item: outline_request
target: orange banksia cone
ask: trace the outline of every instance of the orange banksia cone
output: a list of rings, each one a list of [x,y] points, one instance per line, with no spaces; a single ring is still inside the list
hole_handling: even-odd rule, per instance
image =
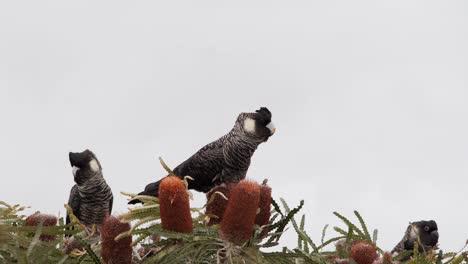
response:
[[[104,221],[101,228],[101,256],[106,264],[127,264],[131,263],[132,257],[132,248],[131,246],[132,240],[131,236],[124,237],[116,241],[115,239],[118,235],[122,233],[130,230],[130,223],[123,223],[117,218],[113,216],[108,216]]]
[[[220,225],[220,237],[235,243],[240,244],[250,239],[252,234],[260,199],[260,186],[255,182],[247,180],[243,180],[236,185],[231,191],[231,193],[226,210]]]
[[[26,219],[25,226],[38,226],[43,220],[43,225],[44,227],[51,226],[55,226],[57,223],[57,219],[55,216],[51,215],[37,213],[30,216]],[[55,235],[40,234],[40,240],[45,242],[52,241],[55,239]]]
[[[232,184],[222,184],[213,188],[208,192],[206,196],[208,202],[206,210],[206,214],[214,215],[216,217],[210,217],[208,224],[209,226],[214,225],[220,223],[222,219],[227,206],[228,200],[223,197],[216,192],[222,193],[225,197],[229,199],[231,190],[236,185]]]
[[[350,257],[355,260],[356,263],[361,264],[372,264],[378,257],[375,246],[370,242],[368,241],[356,241],[351,244]]]
[[[271,211],[271,189],[268,185],[264,184],[262,184],[260,190],[260,198],[259,205],[260,211],[257,215],[256,217],[255,224],[259,225],[261,227],[269,224],[270,217]],[[268,227],[264,227],[266,228],[262,230],[262,235],[265,235],[269,231]]]
[[[169,176],[162,180],[159,186],[159,198],[161,223],[164,230],[182,233],[191,233],[193,230],[193,221],[191,217],[189,199],[186,188],[182,180],[175,176]]]

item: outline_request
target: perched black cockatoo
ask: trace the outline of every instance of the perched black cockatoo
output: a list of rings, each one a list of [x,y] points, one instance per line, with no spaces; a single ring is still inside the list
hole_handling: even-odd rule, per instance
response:
[[[421,221],[410,223],[407,229],[403,238],[394,248],[391,253],[396,253],[398,254],[406,250],[413,250],[417,243],[419,252],[429,252],[436,248],[438,242],[439,236],[437,224],[433,219],[429,221]]]
[[[69,152],[69,158],[73,173],[75,184],[71,189],[68,204],[71,208],[75,216],[79,219],[81,223],[87,226],[96,225],[99,227],[103,222],[105,217],[111,214],[113,202],[113,195],[111,189],[103,178],[102,168],[94,153],[89,150],[77,153]],[[71,221],[67,215],[66,222],[67,224]]]
[[[267,141],[269,137],[273,135],[276,130],[271,120],[272,116],[271,112],[264,106],[252,113],[243,113],[239,114],[232,130],[228,133],[217,140],[205,146],[188,159],[179,165],[173,170],[175,174],[180,177],[189,176],[194,179],[188,181],[188,188],[203,192],[207,192],[215,186],[224,183],[235,183],[245,178],[249,167],[252,155],[260,144]],[[144,192],[138,193],[141,195],[158,196],[159,181],[146,185]],[[131,199],[130,204],[138,203],[141,201]]]

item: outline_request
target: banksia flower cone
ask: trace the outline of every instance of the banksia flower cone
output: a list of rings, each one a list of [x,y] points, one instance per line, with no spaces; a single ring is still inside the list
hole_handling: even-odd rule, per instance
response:
[[[372,264],[378,257],[375,246],[370,242],[368,241],[358,241],[351,244],[350,257],[355,260],[356,263],[361,264]]]
[[[215,187],[210,190],[207,194],[207,200],[208,202],[206,210],[206,214],[213,215],[217,217],[210,217],[208,225],[212,225],[219,224],[222,219],[227,206],[228,200],[223,197],[216,192],[222,193],[226,198],[230,198],[230,193],[232,189],[235,185],[231,184],[223,184]]]
[[[237,244],[240,244],[250,239],[252,234],[260,198],[260,187],[257,183],[247,180],[243,180],[234,187],[231,192],[227,207],[220,225],[220,237]]]
[[[164,230],[182,233],[191,233],[193,230],[193,223],[190,211],[189,199],[186,188],[182,180],[175,176],[169,176],[162,180],[159,186],[159,198],[161,222]]]
[[[260,210],[259,214],[257,214],[256,218],[255,223],[261,227],[269,224],[270,217],[271,211],[271,189],[268,185],[264,184],[262,184],[260,188],[260,197],[259,206]],[[262,230],[262,235],[264,235],[269,232],[268,227],[264,227],[267,228]]]
[[[55,216],[51,215],[37,213],[30,216],[26,219],[25,226],[38,226],[43,220],[43,225],[44,227],[51,226],[55,226],[57,223],[57,219]],[[40,240],[45,242],[52,241],[55,239],[55,235],[40,234]]]
[[[132,257],[132,248],[131,246],[132,240],[131,236],[124,237],[116,241],[115,239],[118,235],[122,233],[130,230],[130,224],[120,222],[120,220],[113,216],[108,216],[104,221],[102,225],[101,232],[101,237],[102,241],[101,246],[101,256],[106,264],[127,264],[131,263]]]

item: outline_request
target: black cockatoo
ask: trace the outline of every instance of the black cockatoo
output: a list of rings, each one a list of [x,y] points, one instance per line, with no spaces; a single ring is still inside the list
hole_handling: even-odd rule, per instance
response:
[[[252,113],[243,113],[239,114],[232,130],[228,133],[217,140],[205,146],[188,159],[179,165],[173,170],[175,174],[180,177],[189,176],[194,179],[188,181],[188,188],[203,192],[207,192],[215,186],[224,183],[235,183],[245,178],[249,167],[252,155],[260,144],[267,141],[275,132],[275,128],[271,120],[272,116],[271,112],[264,106]],[[146,185],[144,192],[138,193],[141,195],[158,196],[159,181]],[[130,204],[138,203],[141,201],[131,199]]]
[[[71,188],[68,204],[72,209],[74,214],[80,221],[83,225],[90,226],[94,224],[100,226],[103,222],[105,217],[111,214],[113,202],[113,195],[111,189],[108,185],[103,177],[101,165],[92,151],[86,150],[78,153],[69,152],[69,158],[74,177],[75,185]],[[66,222],[67,224],[71,221],[67,215]]]
[[[394,248],[391,253],[396,253],[398,254],[406,250],[413,250],[415,245],[418,244],[418,248],[419,252],[429,252],[434,249],[436,249],[439,237],[438,228],[436,223],[433,219],[429,221],[421,221],[410,223],[407,229],[403,238]]]

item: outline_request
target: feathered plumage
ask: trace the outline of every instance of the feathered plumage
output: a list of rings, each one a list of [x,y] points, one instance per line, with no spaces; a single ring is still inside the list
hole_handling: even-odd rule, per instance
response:
[[[419,252],[428,252],[436,248],[438,241],[439,236],[437,224],[433,219],[429,221],[421,221],[410,223],[402,239],[394,248],[391,253],[396,253],[398,254],[406,250],[413,250],[415,245],[418,244]]]
[[[203,192],[207,192],[215,186],[224,183],[236,183],[245,178],[252,156],[259,145],[267,140],[276,130],[271,120],[272,114],[267,108],[263,107],[252,113],[240,113],[231,131],[217,140],[205,146],[188,159],[179,165],[174,169],[174,173],[179,177],[190,176],[194,179],[189,181],[188,188]],[[144,191],[138,194],[145,195],[158,196],[158,191],[159,181],[147,185]],[[138,203],[138,200],[133,200],[129,203]]]
[[[95,224],[99,226],[103,223],[105,217],[111,214],[112,209],[113,197],[111,189],[107,184],[103,177],[101,165],[94,154],[90,150],[86,150],[79,153],[69,153],[69,159],[73,170],[74,180],[77,183],[71,188],[68,205],[72,208],[73,212],[82,224],[89,226]],[[67,215],[66,222],[67,224],[71,221]]]

